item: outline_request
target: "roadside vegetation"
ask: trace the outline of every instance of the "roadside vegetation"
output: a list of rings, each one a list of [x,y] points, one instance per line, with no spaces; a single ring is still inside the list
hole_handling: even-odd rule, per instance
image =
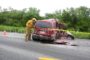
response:
[[[0,31],[15,32],[21,33],[25,33],[25,27],[16,27],[8,26],[0,25]],[[90,39],[90,33],[88,32],[82,32],[70,31],[75,37],[75,38],[86,39]]]
[[[38,20],[53,18],[58,18],[60,22],[64,23],[65,24],[66,24],[68,31],[70,28],[70,31],[76,36],[74,37],[81,38],[85,38],[90,39],[90,8],[84,7],[86,6],[80,6],[82,7],[74,8],[68,8],[61,11],[62,10],[58,10],[54,12],[50,13],[46,13],[45,16],[40,16],[40,10],[36,8],[32,7],[23,9],[21,10],[17,10],[10,7],[11,8],[4,8],[0,7],[0,31],[4,31],[17,32],[21,33],[25,31],[24,29],[25,25],[25,24],[27,21],[28,20],[32,18],[33,17],[34,17]],[[75,31],[79,31],[80,32],[75,32]]]
[[[2,31],[13,32],[24,33],[25,32],[25,28],[23,27],[16,27],[10,26],[0,25],[0,31]]]
[[[84,39],[90,39],[90,32],[80,32],[70,31],[74,36],[75,38]]]

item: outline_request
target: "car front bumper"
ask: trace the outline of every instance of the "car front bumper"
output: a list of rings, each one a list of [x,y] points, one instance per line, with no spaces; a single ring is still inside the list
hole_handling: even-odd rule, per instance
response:
[[[33,34],[32,33],[32,38],[35,40],[46,41],[53,41],[51,37],[41,35]]]

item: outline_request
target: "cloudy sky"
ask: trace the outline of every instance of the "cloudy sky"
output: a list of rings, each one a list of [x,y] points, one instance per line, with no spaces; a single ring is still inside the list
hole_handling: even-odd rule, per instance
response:
[[[20,10],[25,8],[34,7],[40,9],[40,14],[43,15],[46,13],[50,12],[50,13],[55,11],[56,10],[61,10],[59,9],[63,10],[62,9],[70,8],[71,7],[76,8],[80,6],[85,6],[89,8],[90,8],[90,0],[0,0],[0,6],[3,8],[13,7],[12,8]]]

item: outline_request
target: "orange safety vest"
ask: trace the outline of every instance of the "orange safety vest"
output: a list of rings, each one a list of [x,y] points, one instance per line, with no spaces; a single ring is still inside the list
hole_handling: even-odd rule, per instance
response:
[[[33,22],[34,21],[30,20],[26,23],[26,27],[33,28]]]

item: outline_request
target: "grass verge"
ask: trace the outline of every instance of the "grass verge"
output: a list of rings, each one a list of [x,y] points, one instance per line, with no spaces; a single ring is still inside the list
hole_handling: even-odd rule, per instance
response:
[[[25,28],[23,27],[16,27],[8,26],[0,25],[0,31],[4,31],[13,32],[24,33],[25,32]],[[90,32],[80,32],[70,31],[76,38],[85,39],[90,39]]]
[[[3,31],[14,32],[22,33],[26,31],[25,30],[24,27],[18,27],[8,26],[0,25],[0,31]]]
[[[90,39],[90,33],[88,32],[80,32],[70,31],[76,38],[83,39]]]

